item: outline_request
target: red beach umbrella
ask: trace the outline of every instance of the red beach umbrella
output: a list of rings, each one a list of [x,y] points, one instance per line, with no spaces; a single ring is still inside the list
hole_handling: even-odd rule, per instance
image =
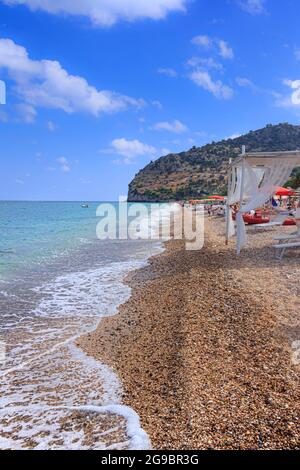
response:
[[[291,196],[295,194],[295,192],[286,188],[282,187],[278,187],[280,188],[277,188],[276,196]]]
[[[208,199],[213,200],[225,201],[223,200],[226,199],[222,196],[214,195],[213,196],[209,196]]]

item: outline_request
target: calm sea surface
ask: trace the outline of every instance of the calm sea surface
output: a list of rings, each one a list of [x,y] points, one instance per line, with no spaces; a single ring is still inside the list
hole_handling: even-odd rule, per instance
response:
[[[135,448],[146,448],[150,446],[149,440],[139,424],[139,420],[135,412],[121,404],[121,387],[118,378],[112,370],[88,357],[73,344],[76,337],[94,329],[102,318],[116,313],[117,306],[130,297],[130,289],[121,281],[128,272],[145,264],[148,257],[161,249],[157,242],[143,241],[101,241],[96,236],[96,227],[99,220],[96,216],[97,203],[90,203],[88,208],[82,208],[79,202],[0,202],[0,435],[0,449],[13,448],[66,448],[70,449]]]

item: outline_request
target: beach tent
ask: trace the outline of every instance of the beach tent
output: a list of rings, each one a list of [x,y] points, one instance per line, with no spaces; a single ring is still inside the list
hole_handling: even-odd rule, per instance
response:
[[[228,192],[226,216],[226,242],[228,243],[229,238],[235,234],[235,228],[232,214],[231,205],[239,203],[239,209],[236,218],[237,252],[240,253],[241,249],[246,245],[247,239],[245,226],[243,215],[262,206],[266,203],[275,195],[277,191],[289,178],[294,168],[300,166],[300,151],[278,152],[246,153],[244,146],[243,151],[241,155],[230,164],[228,179]]]

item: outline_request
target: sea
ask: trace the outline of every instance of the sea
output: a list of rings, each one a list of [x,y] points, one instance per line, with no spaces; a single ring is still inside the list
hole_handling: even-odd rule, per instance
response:
[[[162,251],[162,243],[157,240],[121,240],[99,239],[97,233],[99,202],[88,203],[88,207],[82,207],[80,202],[2,202],[0,204],[0,449],[148,449],[152,446],[149,438],[141,426],[139,417],[134,410],[122,404],[122,385],[116,373],[106,365],[88,356],[75,345],[77,337],[95,330],[102,318],[118,314],[118,306],[130,297],[130,288],[122,281],[128,273],[145,265],[149,257]],[[112,203],[116,210],[118,215],[118,203]]]

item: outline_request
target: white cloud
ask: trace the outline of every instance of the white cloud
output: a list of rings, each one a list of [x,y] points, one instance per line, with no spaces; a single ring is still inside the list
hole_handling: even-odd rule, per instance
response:
[[[61,170],[64,172],[70,172],[71,170],[71,168],[67,165],[62,165]]]
[[[57,159],[58,163],[63,164],[67,164],[67,159],[65,157],[61,157]]]
[[[150,145],[143,143],[136,139],[132,140],[128,140],[124,138],[119,138],[113,140],[110,145],[110,149],[102,151],[104,153],[114,153],[123,157],[122,161],[118,160],[117,163],[121,163],[129,164],[133,163],[136,157],[143,156],[152,156],[157,152],[156,148]]]
[[[227,59],[233,59],[234,57],[233,49],[223,40],[219,40],[218,42],[219,50],[219,54],[222,58]]]
[[[205,35],[198,35],[193,38],[191,42],[196,45],[200,47],[208,48],[212,47],[213,43],[213,41],[209,36]]]
[[[237,77],[236,80],[237,85],[242,88],[246,88],[250,89],[253,93],[271,93],[271,91],[262,89],[255,85],[250,79],[243,77]]]
[[[138,100],[106,90],[100,91],[88,84],[85,78],[78,76],[71,75],[64,69],[58,61],[44,60],[39,61],[30,59],[26,49],[18,45],[9,39],[0,39],[0,69],[6,69],[10,77],[15,83],[15,91],[23,102],[32,107],[31,113],[35,107],[51,108],[63,110],[67,113],[83,112],[88,113],[94,116],[99,116],[100,113],[111,113],[126,109],[130,105],[139,107],[144,104],[143,100]]]
[[[206,71],[196,70],[189,75],[190,79],[199,86],[213,94],[216,98],[221,99],[228,100],[233,97],[233,89],[228,86],[224,84],[219,80],[215,81],[211,78],[210,74]]]
[[[264,3],[265,5],[265,0],[239,0],[239,4],[243,10],[253,15],[261,14],[265,12]]]
[[[33,11],[40,10],[53,14],[64,14],[88,17],[93,24],[99,26],[111,26],[119,21],[123,20],[132,22],[133,21],[146,18],[157,20],[165,18],[170,13],[174,11],[184,12],[188,0],[1,0],[8,5],[17,5],[21,4],[26,5]]]
[[[159,100],[154,100],[153,102],[152,100],[152,105],[158,109],[160,110],[164,107],[163,106]]]
[[[213,48],[218,50],[219,55],[224,59],[232,59],[234,58],[234,54],[233,49],[229,46],[227,42],[222,39],[212,38],[208,36],[204,35],[201,35],[194,37],[191,42],[196,45],[203,48],[209,49]]]
[[[237,77],[236,79],[236,83],[241,87],[250,89],[253,93],[258,94],[270,95],[271,96],[277,100],[280,99],[280,95],[276,92],[270,89],[266,89],[259,86],[258,86],[249,79],[244,77]]]
[[[80,183],[85,184],[91,184],[92,182],[91,180],[83,178],[81,178],[79,179]]]
[[[300,80],[286,80],[285,79],[284,84],[293,90],[291,94],[286,98],[279,103],[282,106],[289,107],[289,106],[293,107],[296,106],[296,107],[300,106]]]
[[[187,65],[190,67],[201,67],[214,69],[219,70],[223,70],[223,65],[217,62],[212,58],[211,57],[207,58],[195,57],[193,57],[187,61]]]
[[[157,130],[158,131],[163,130],[179,134],[183,133],[188,131],[188,127],[178,120],[174,120],[173,122],[159,122],[155,124],[152,128],[153,130]]]
[[[34,122],[37,114],[35,108],[29,104],[25,103],[21,103],[17,105],[16,104],[16,109],[19,116],[22,121],[29,124]]]
[[[236,134],[233,134],[229,136],[225,137],[224,141],[225,140],[234,139],[241,137],[242,134],[238,133],[234,133]]]
[[[4,81],[0,80],[0,105],[5,105],[6,103],[6,85]]]
[[[8,122],[8,117],[7,113],[2,110],[0,110],[0,122],[4,123]]]
[[[57,159],[58,164],[59,163],[61,171],[66,173],[71,171],[71,169],[67,159],[65,157],[61,157]]]
[[[174,78],[178,76],[178,74],[174,69],[170,68],[159,68],[158,71],[159,74],[161,74]]]
[[[213,94],[216,98],[228,100],[232,98],[233,94],[233,89],[225,84],[220,80],[214,80],[210,74],[209,69],[212,69],[216,71],[223,72],[224,69],[222,64],[217,61],[212,57],[208,57],[204,58],[200,57],[193,57],[187,61],[187,65],[193,69],[189,76],[190,79],[199,86]],[[211,38],[207,36],[196,36],[191,40],[194,44],[208,48],[220,56],[224,59],[234,59],[234,54],[233,49],[229,46],[227,42],[222,39],[215,38]]]
[[[237,84],[241,87],[246,87],[251,88],[255,87],[255,86],[252,81],[246,78],[242,77],[237,77],[236,80]]]
[[[207,135],[208,135],[206,131],[205,131],[199,130],[201,131],[196,131],[195,134],[196,136],[201,137],[207,137]]]
[[[47,123],[47,127],[50,132],[54,132],[57,128],[57,127],[53,121],[48,121]]]
[[[295,56],[296,60],[299,60],[300,62],[300,48],[296,48],[295,51]]]

